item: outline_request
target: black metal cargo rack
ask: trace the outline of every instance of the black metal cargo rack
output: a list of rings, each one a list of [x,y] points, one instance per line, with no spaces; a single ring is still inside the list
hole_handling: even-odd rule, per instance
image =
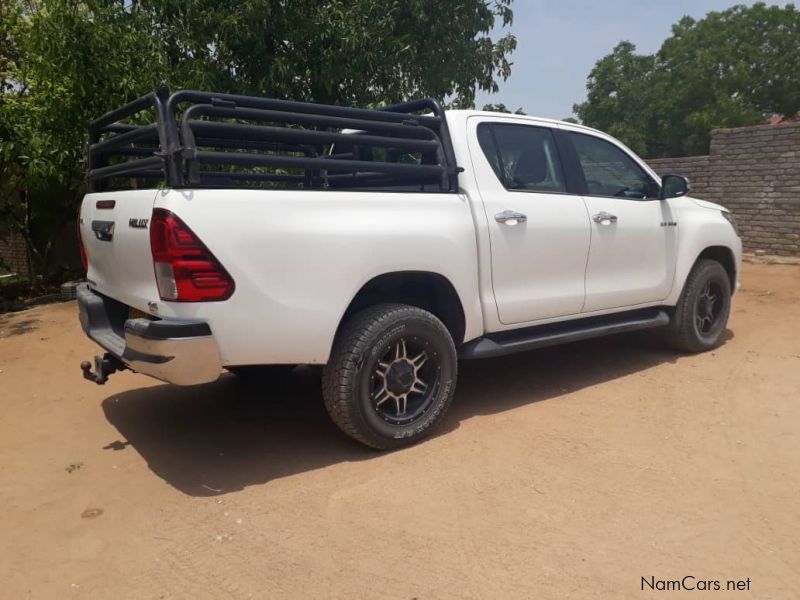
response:
[[[98,118],[89,124],[88,171],[88,191],[164,185],[171,188],[282,187],[314,189],[409,189],[450,192],[458,191],[457,167],[443,108],[435,99],[423,99],[375,109],[365,109],[218,93],[184,90],[170,94],[165,86]],[[150,123],[142,123],[148,113],[155,114]]]

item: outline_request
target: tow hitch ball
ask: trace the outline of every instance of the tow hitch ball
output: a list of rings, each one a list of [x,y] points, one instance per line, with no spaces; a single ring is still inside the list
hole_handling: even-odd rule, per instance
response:
[[[92,381],[99,385],[104,384],[112,373],[129,368],[113,355],[106,353],[103,357],[95,356],[94,361],[95,372],[91,372],[92,364],[88,361],[83,361],[80,366],[83,373],[83,377],[88,380]]]

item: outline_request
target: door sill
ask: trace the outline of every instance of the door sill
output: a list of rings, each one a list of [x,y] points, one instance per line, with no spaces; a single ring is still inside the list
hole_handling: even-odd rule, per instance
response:
[[[665,326],[671,321],[665,309],[659,308],[649,308],[625,312],[547,324],[515,330],[493,333],[470,341],[460,347],[458,354],[461,359],[485,358],[503,355],[619,333]]]

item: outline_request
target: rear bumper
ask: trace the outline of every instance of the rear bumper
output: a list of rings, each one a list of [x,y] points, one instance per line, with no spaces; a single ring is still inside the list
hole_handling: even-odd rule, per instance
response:
[[[123,362],[132,370],[176,385],[191,385],[211,382],[218,378],[222,368],[219,351],[208,323],[198,320],[178,320],[172,319],[150,320],[146,318],[127,319],[128,309],[125,305],[91,290],[87,284],[81,284],[76,291],[80,322],[85,333],[100,346]]]

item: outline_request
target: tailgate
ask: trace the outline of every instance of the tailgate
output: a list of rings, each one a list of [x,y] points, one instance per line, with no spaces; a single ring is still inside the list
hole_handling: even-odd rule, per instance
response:
[[[156,283],[150,246],[149,225],[158,189],[90,193],[85,196],[80,210],[80,228],[89,263],[87,279],[97,291],[141,310],[147,310],[147,301],[157,301],[159,297]]]

